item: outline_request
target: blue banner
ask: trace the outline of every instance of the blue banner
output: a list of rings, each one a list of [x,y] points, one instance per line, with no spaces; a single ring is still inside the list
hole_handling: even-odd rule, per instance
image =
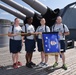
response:
[[[59,41],[59,37],[58,32],[49,32],[45,33],[42,33],[43,43],[44,52],[47,53],[59,53],[60,51]]]

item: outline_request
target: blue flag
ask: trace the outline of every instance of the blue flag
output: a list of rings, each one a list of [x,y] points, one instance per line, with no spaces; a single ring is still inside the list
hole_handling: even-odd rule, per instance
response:
[[[59,41],[59,37],[58,32],[46,32],[48,33],[43,33],[42,36],[43,40],[43,44],[44,52],[47,53],[59,53],[60,51]]]

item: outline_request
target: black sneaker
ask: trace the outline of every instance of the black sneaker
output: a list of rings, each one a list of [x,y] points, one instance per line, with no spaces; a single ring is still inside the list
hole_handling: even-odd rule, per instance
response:
[[[33,68],[31,64],[30,63],[26,63],[26,67],[31,68]]]
[[[36,66],[36,64],[32,62],[30,62],[31,65]]]
[[[67,70],[67,68],[66,64],[63,64],[62,68],[65,70]]]

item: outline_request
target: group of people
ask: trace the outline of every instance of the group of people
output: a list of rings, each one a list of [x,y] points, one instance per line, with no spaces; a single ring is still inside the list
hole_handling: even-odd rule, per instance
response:
[[[60,41],[59,42],[61,47],[60,51],[61,49],[61,53],[60,53],[62,57],[63,65],[62,64],[63,69],[67,70],[67,67],[65,63],[65,53],[64,55],[65,49],[65,36],[68,35],[69,35],[69,31],[68,27],[64,24],[62,24],[62,20],[61,16],[58,16],[56,20],[56,22],[52,27],[52,28],[51,30],[49,26],[46,26],[46,22],[45,18],[43,18],[40,20],[40,24],[36,30],[36,32],[34,26],[32,24],[33,21],[33,17],[29,17],[27,18],[27,22],[24,26],[20,27],[19,24],[19,19],[17,18],[15,18],[14,23],[14,25],[10,26],[9,30],[8,31],[8,35],[10,38],[9,46],[10,50],[10,53],[12,53],[13,66],[14,68],[18,68],[18,66],[22,66],[22,64],[19,60],[19,53],[21,50],[23,43],[25,44],[25,48],[26,54],[25,56],[26,60],[26,67],[31,68],[34,66],[36,66],[36,64],[32,61],[33,54],[35,47],[36,42],[37,42],[38,50],[41,54],[41,61],[37,66],[41,67],[46,67],[48,66],[47,61],[48,63],[48,55],[45,54],[42,43],[42,39],[41,34],[44,32],[52,32],[50,31],[54,32],[58,32],[60,37]],[[55,68],[58,64],[58,55],[55,55],[55,62],[53,66]]]

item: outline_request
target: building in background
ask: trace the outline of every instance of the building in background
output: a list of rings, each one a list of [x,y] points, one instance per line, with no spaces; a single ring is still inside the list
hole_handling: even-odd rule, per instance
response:
[[[7,34],[8,33],[8,29],[11,24],[11,21],[6,19],[0,19],[0,34]],[[8,36],[0,36],[0,47],[3,47],[8,46],[9,40]]]
[[[63,23],[67,25],[70,30],[70,35],[65,38],[69,39],[73,39],[76,40],[76,35],[75,37],[76,33],[76,2],[69,4],[65,7],[66,8],[61,9],[61,15],[63,19]]]

